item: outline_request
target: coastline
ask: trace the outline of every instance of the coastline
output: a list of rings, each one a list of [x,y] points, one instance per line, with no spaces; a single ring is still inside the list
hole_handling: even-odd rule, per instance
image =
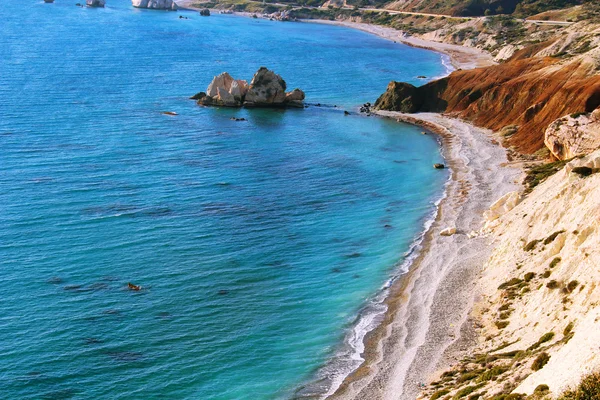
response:
[[[451,63],[454,69],[471,69],[488,66],[496,64],[490,54],[476,48],[425,40],[411,36],[393,28],[364,23],[345,21],[335,21],[315,19],[301,20],[304,22],[326,24],[351,28],[360,30],[380,37],[389,40],[402,43],[412,47],[425,49],[448,55]]]
[[[451,178],[447,184],[445,197],[440,202],[435,220],[426,232],[418,253],[408,272],[394,282],[386,300],[387,310],[382,323],[367,335],[365,342],[364,363],[350,374],[328,399],[413,399],[418,396],[421,386],[438,370],[458,360],[457,355],[477,344],[477,336],[470,315],[474,303],[477,299],[476,288],[479,271],[492,251],[485,237],[471,237],[470,232],[481,229],[484,211],[503,194],[517,189],[516,179],[522,171],[508,164],[504,149],[496,143],[490,131],[474,127],[464,122],[435,114],[406,115],[401,113],[380,111],[378,115],[425,127],[442,137],[442,152],[451,171]],[[457,233],[451,236],[441,236],[440,232],[449,227],[456,227]]]
[[[448,56],[451,64],[454,69],[471,69],[488,66],[496,64],[492,56],[488,53],[477,48],[432,41],[418,38],[408,35],[401,31],[388,27],[377,25],[349,21],[314,19],[306,19],[300,21],[306,23],[314,23],[341,26],[359,30],[372,34],[384,39],[405,44],[412,47],[425,49],[444,54]],[[192,6],[194,0],[182,0],[177,2],[181,10],[187,10],[200,11],[200,8]],[[251,18],[254,13],[240,12],[235,12],[234,15]]]
[[[497,143],[491,131],[475,127],[466,122],[432,113],[409,115],[396,112],[378,111],[376,115],[427,128],[441,138],[441,150],[451,174],[431,224],[424,227],[414,250],[414,256],[386,290],[386,295],[381,304],[387,308],[376,317],[378,323],[362,340],[364,347],[361,365],[343,379],[335,380],[328,393],[304,398],[391,400],[418,398],[422,386],[438,371],[456,363],[462,354],[477,345],[479,336],[470,317],[475,302],[479,300],[478,279],[481,268],[491,254],[490,242],[484,237],[471,237],[470,233],[479,230],[483,223],[483,212],[502,195],[521,188],[516,182],[522,172],[520,168],[509,165],[505,149]],[[348,21],[311,20],[305,22],[342,26],[363,31],[396,42],[445,54],[455,69],[472,69],[495,64],[491,55],[478,49],[414,38],[392,28]],[[441,236],[440,231],[455,226],[457,233],[451,236]],[[250,13],[237,13],[233,15],[251,17]]]

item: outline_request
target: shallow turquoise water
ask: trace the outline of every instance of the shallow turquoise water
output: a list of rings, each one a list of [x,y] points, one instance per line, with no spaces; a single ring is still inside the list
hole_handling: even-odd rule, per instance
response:
[[[109,0],[107,9],[76,8],[71,0],[58,0],[50,6],[38,0],[0,1],[0,398],[47,399],[261,399],[290,398],[302,384],[319,378],[319,367],[343,348],[343,338],[361,310],[394,272],[439,197],[447,175],[430,167],[441,159],[435,137],[421,135],[419,129],[376,118],[343,115],[342,111],[376,99],[390,79],[416,81],[416,75],[438,76],[444,72],[439,55],[382,40],[357,31],[323,25],[282,23],[216,15],[206,19],[189,12],[190,20],[180,20],[177,13],[133,10],[128,0]],[[291,86],[305,89],[308,102],[332,106],[299,110],[236,110],[199,108],[187,97],[205,88],[214,75],[224,71],[248,80],[261,64],[276,70]],[[140,293],[125,290],[128,281],[144,286]],[[178,111],[178,117],[163,116],[162,111]],[[231,116],[248,118],[247,122],[230,121]]]

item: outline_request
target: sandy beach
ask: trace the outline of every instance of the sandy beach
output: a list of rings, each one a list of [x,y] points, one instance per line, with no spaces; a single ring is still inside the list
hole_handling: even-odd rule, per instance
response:
[[[403,43],[413,47],[423,48],[449,55],[452,64],[455,69],[470,69],[487,66],[495,64],[491,55],[476,48],[437,42],[420,39],[406,34],[393,28],[370,24],[346,21],[310,20],[304,20],[307,22],[327,24],[352,28],[376,35],[385,39]]]
[[[476,285],[478,274],[492,250],[484,237],[470,237],[470,233],[482,228],[482,213],[503,194],[516,189],[521,170],[508,164],[504,149],[496,143],[492,133],[463,122],[436,114],[407,115],[393,112],[377,112],[380,115],[423,126],[443,137],[443,153],[452,174],[444,198],[439,207],[437,218],[427,233],[419,255],[408,273],[395,283],[387,300],[388,310],[383,323],[368,335],[363,365],[350,376],[329,399],[413,399],[417,397],[422,383],[426,383],[434,372],[455,362],[458,355],[473,346],[477,339],[473,324],[469,317],[473,303],[477,300]],[[456,234],[444,237],[439,233],[446,228],[456,228]]]

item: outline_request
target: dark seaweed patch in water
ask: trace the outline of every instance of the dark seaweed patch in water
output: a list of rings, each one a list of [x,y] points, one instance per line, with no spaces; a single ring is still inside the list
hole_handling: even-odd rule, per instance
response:
[[[63,279],[59,277],[51,277],[45,282],[52,284],[58,284],[63,283]]]
[[[102,314],[107,315],[119,315],[121,314],[120,310],[114,309],[110,309],[102,311]]]
[[[100,339],[92,337],[88,337],[82,339],[85,345],[91,345],[100,344],[104,342]]]
[[[394,163],[401,164],[405,163],[408,161],[402,160],[393,160]]]
[[[361,253],[357,252],[353,252],[355,253],[348,254],[344,257],[349,258],[357,258],[361,256]]]
[[[61,400],[73,398],[73,397],[79,393],[76,390],[71,388],[66,388],[68,389],[61,389],[54,391],[48,392],[41,395],[41,399],[46,400]]]
[[[171,319],[172,317],[172,315],[168,312],[159,312],[156,317],[159,319]]]
[[[334,267],[332,270],[333,273],[341,273],[342,271],[343,270],[339,267]]]
[[[138,352],[130,351],[112,351],[104,353],[115,361],[120,362],[134,362],[143,360],[144,357],[142,353]]]
[[[66,291],[79,292],[84,291],[82,285],[68,285],[63,288]]]

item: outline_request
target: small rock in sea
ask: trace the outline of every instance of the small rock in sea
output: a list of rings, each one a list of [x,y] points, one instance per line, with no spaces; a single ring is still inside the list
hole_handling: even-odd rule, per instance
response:
[[[188,17],[180,15],[179,18],[180,19],[190,19]]]
[[[143,288],[141,286],[130,283],[128,283],[127,286],[129,290],[138,291],[139,291]]]
[[[229,293],[229,291],[227,290],[221,289],[223,290],[219,290],[218,293],[220,295],[225,295]]]
[[[344,111],[344,115],[349,115],[351,114],[347,111]]]
[[[384,228],[389,229],[393,228],[392,227],[392,225],[388,224],[384,225]]]
[[[445,167],[445,165],[440,163],[437,163],[433,164],[433,166],[435,169],[444,169]]]
[[[428,77],[421,75],[416,78],[420,79],[425,79]]]
[[[454,227],[450,227],[441,231],[440,234],[442,236],[451,236],[455,234],[456,232],[456,228]]]
[[[235,121],[246,121],[246,119],[245,118],[241,118],[231,117],[230,120]]]
[[[204,9],[200,11],[200,15],[203,16],[210,16],[210,10],[208,9]]]
[[[166,115],[173,116],[177,116],[178,114],[177,112],[169,111],[164,111],[163,114]]]
[[[352,253],[346,256],[346,258],[357,258],[361,256],[361,253],[355,252],[356,253]]]
[[[314,105],[317,107],[321,107],[321,105],[322,104],[318,103]]]
[[[427,132],[423,131],[420,133],[423,135],[427,135]]]

